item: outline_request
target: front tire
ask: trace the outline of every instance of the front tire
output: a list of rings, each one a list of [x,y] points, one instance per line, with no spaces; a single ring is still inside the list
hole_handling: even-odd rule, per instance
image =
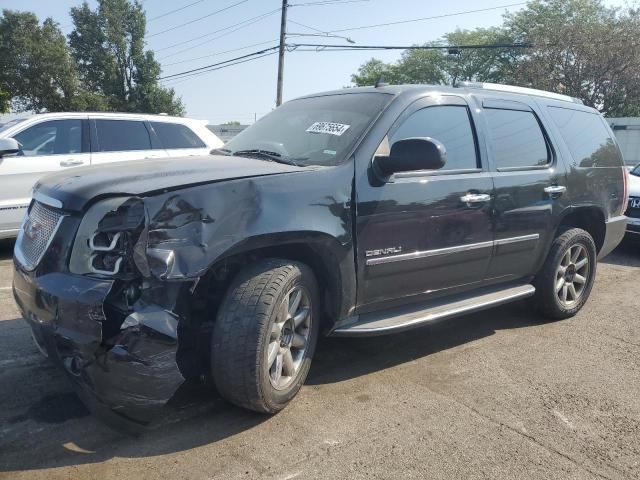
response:
[[[597,258],[596,246],[590,234],[584,230],[577,228],[573,228],[565,231],[555,239],[543,267],[534,280],[536,291],[533,301],[537,309],[548,318],[556,320],[572,317],[584,306],[590,294],[596,274]]]
[[[239,406],[262,413],[275,413],[283,409],[298,392],[307,376],[314,351],[319,329],[319,319],[316,313],[318,290],[316,280],[310,268],[301,263],[277,259],[268,259],[241,271],[234,280],[223,300],[213,332],[212,343],[212,373],[218,391],[227,400]]]

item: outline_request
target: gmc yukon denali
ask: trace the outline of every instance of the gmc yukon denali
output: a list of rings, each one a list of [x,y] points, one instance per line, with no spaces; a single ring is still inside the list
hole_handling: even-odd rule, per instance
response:
[[[220,395],[233,403],[259,412],[276,413],[293,399],[307,376],[319,335],[360,336],[389,334],[525,298],[548,320],[569,318],[586,303],[596,276],[597,259],[609,253],[621,240],[626,230],[627,174],[614,135],[597,111],[570,97],[534,90],[491,84],[465,84],[457,86],[383,86],[349,89],[307,96],[284,104],[208,156],[148,160],[78,169],[45,177],[37,185],[15,247],[13,292],[40,350],[65,369],[83,399],[96,409],[143,421],[171,399],[185,381],[212,381]]]

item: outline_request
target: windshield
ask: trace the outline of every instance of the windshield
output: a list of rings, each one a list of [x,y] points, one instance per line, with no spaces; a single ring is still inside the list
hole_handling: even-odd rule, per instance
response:
[[[324,96],[294,100],[286,103],[242,132],[225,145],[223,150],[231,154],[246,155],[257,155],[303,166],[315,165],[332,166],[344,162],[350,151],[379,113],[393,97],[382,93],[355,93]]]
[[[632,169],[630,173],[636,176],[639,176],[640,178],[640,164],[639,164],[634,168]]]
[[[23,119],[15,119],[7,121],[3,123],[0,123],[0,133],[1,133],[18,124],[26,120],[27,119],[21,118]]]

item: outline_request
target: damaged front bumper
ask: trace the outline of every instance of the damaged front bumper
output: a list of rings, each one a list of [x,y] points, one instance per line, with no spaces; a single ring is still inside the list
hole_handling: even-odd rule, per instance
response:
[[[94,410],[108,410],[135,421],[145,422],[151,419],[170,399],[185,380],[178,365],[178,319],[175,314],[157,305],[137,302],[134,309],[123,320],[111,318],[107,303],[115,281],[57,272],[38,275],[25,269],[19,262],[15,261],[13,292],[23,316],[33,330],[35,340],[54,362],[62,366],[79,391],[81,398],[95,401]]]

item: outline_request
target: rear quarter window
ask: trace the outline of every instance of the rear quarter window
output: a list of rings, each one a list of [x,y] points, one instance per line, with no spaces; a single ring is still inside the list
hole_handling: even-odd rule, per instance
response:
[[[177,149],[200,148],[206,148],[206,145],[191,129],[184,125],[180,124],[160,122],[150,122],[159,139],[165,149]]]
[[[571,154],[576,165],[580,167],[619,167],[623,165],[623,160],[620,152],[605,122],[599,114],[566,108],[549,106],[550,115],[557,126]]]

